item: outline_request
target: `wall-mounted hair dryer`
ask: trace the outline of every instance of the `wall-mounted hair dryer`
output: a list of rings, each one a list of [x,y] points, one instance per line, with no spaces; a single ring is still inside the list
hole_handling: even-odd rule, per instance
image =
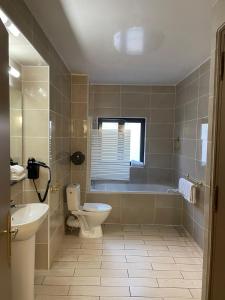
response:
[[[33,158],[29,158],[27,164],[28,175],[28,179],[29,179],[33,180],[34,186],[40,202],[44,202],[46,200],[49,188],[51,181],[51,171],[49,166],[48,166],[43,162],[37,161]],[[35,180],[39,178],[39,175],[40,167],[47,168],[49,171],[49,177],[44,195],[43,197],[42,197],[40,192],[38,192]]]

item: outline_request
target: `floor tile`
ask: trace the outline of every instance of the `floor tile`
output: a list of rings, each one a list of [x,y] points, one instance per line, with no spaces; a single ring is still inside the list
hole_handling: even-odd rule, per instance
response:
[[[188,298],[182,298],[184,297],[180,298],[169,298],[165,297],[167,298],[163,298],[163,300],[201,300],[201,298],[190,298],[192,299]]]
[[[62,285],[66,286],[79,285],[77,286],[84,285],[100,285],[100,277],[52,277],[46,276],[43,282],[43,285],[54,285],[58,286]]]
[[[193,298],[200,298],[202,294],[202,290],[200,289],[190,289],[191,294]]]
[[[58,262],[54,261],[52,265],[51,270],[52,271],[56,269],[73,269],[77,266],[77,262]],[[67,276],[65,275],[60,275],[63,276]]]
[[[168,278],[181,279],[183,278],[181,272],[177,271],[161,271],[143,270],[137,270],[129,269],[128,271],[129,277],[142,277],[159,278]]]
[[[176,258],[174,257],[181,258],[199,258],[201,257],[199,253],[197,251],[195,252],[189,252],[181,251],[177,252],[173,251],[154,251],[148,250],[148,256],[159,256],[157,257],[165,256],[169,257],[170,256]]]
[[[64,251],[67,251],[67,253],[70,252],[71,252],[75,255],[77,256],[82,255],[102,255],[102,250],[85,249],[74,249],[66,248],[68,249],[63,248],[65,249],[60,249],[60,251],[66,253],[66,252]]]
[[[39,270],[35,272],[36,294],[35,300],[176,300],[200,300],[201,296],[202,268],[202,251],[182,227],[176,226],[146,225],[103,225],[103,237],[98,239],[81,239],[77,236],[69,235],[65,236],[50,270]]]
[[[140,262],[129,263],[131,262],[126,263],[122,263],[106,262],[102,262],[101,268],[102,267],[104,269],[131,269],[135,270],[140,269],[152,269],[151,263]]]
[[[73,269],[69,268],[71,269],[65,268],[66,269],[62,268],[64,269],[59,269],[43,270],[36,270],[35,273],[36,275],[49,276],[73,276],[74,274],[74,269],[72,268]]]
[[[127,287],[109,287],[95,286],[97,287],[91,286],[84,286],[86,287],[81,286],[77,286],[75,287],[71,287],[69,293],[69,295],[73,295],[82,296],[86,295],[87,296],[115,296],[113,297],[120,296],[129,296],[130,294],[129,288]]]
[[[79,276],[83,277],[83,276],[87,277],[92,276],[97,277],[101,276],[99,277],[128,277],[128,275],[127,270],[113,269],[75,269],[75,276]]]
[[[201,288],[202,284],[202,282],[201,280],[191,279],[193,280],[181,279],[158,279],[159,288],[160,287],[168,287],[185,288]]]
[[[43,295],[39,295],[34,299],[37,300],[99,300],[99,297],[95,297],[81,296],[55,296]]]
[[[69,286],[53,286],[39,285],[35,285],[35,294],[38,295],[60,295],[65,296],[63,295],[68,295],[69,290]]]
[[[55,258],[55,261],[76,261],[78,260],[78,256],[70,253],[58,253]]]
[[[147,250],[136,250],[134,249],[130,250],[124,249],[126,250],[103,250],[103,255],[114,255],[112,256],[119,255],[133,255],[148,256],[148,254]]]
[[[201,258],[177,258],[178,257],[174,258],[175,262],[178,264],[197,264],[202,265],[203,262]]]
[[[100,300],[163,300],[162,298],[158,298],[157,296],[157,298],[141,297],[100,297]],[[192,299],[190,300],[194,300],[196,299]],[[174,300],[173,298],[172,300]],[[185,298],[184,300],[186,300]]]
[[[138,287],[130,287],[131,295],[131,296],[142,297],[182,297],[191,298],[191,295],[189,290],[187,289],[169,288],[156,288]]]
[[[104,286],[137,286],[154,287],[158,287],[158,283],[157,283],[156,279],[146,278],[103,278],[105,277],[101,278],[101,285]]]
[[[172,264],[174,263],[174,259],[171,257],[159,257],[153,256],[149,257],[139,256],[126,256],[127,262],[138,262],[155,263]]]
[[[103,261],[120,262],[126,262],[126,257],[124,256],[114,256],[108,255],[104,256],[104,255],[99,256],[89,255],[81,255],[78,257],[78,261],[88,262],[99,261]]]
[[[170,270],[187,271],[196,271],[198,272],[202,270],[202,266],[201,265],[185,264],[174,264],[156,263],[152,263],[153,270]]]
[[[181,273],[184,279],[202,279],[202,272],[189,272],[181,271]]]

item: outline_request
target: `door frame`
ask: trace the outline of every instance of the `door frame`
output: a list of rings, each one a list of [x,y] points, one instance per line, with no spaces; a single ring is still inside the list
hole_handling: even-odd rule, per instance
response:
[[[11,296],[11,269],[10,265],[11,255],[11,235],[10,233],[11,229],[10,205],[10,132],[9,109],[9,79],[8,70],[9,62],[8,39],[8,33],[0,19],[0,37],[1,41],[0,54],[0,140],[1,150],[0,163],[1,167],[0,174],[0,240],[0,290],[1,296],[6,300],[10,300]]]
[[[222,182],[225,177],[225,156],[222,154],[225,153],[225,139],[223,138],[225,131],[225,68],[224,64],[225,60],[225,23],[217,30],[216,55],[214,80],[215,78],[214,91],[214,101],[212,125],[212,155],[211,159],[212,165],[210,206],[211,211],[210,214],[211,219],[209,231],[209,248],[207,260],[210,265],[209,267],[208,281],[208,300],[218,300],[225,299],[225,290],[224,286],[225,270],[223,262],[225,250],[225,242],[223,228],[225,228],[225,200],[225,184]]]

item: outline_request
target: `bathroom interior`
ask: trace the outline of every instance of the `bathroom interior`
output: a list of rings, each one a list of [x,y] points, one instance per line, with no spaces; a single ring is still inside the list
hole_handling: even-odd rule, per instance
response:
[[[179,28],[175,30],[175,40],[168,35],[172,32],[171,7],[166,5],[163,26],[168,26],[168,33],[158,30],[148,31],[146,20],[149,13],[152,18],[163,7],[141,1],[132,1],[130,18],[124,24],[122,13],[117,19],[118,2],[112,4],[112,20],[121,26],[112,26],[111,45],[107,40],[105,49],[93,45],[93,54],[89,48],[83,57],[80,53],[79,42],[84,46],[86,40],[73,35],[74,43],[65,55],[70,55],[75,67],[69,69],[63,50],[70,47],[57,37],[56,23],[59,18],[63,24],[59,33],[68,26],[64,38],[72,37],[72,25],[77,25],[77,34],[87,33],[90,44],[95,42],[93,37],[96,31],[90,29],[96,21],[98,30],[102,25],[98,19],[99,9],[106,9],[104,1],[96,0],[97,7],[87,1],[83,5],[81,0],[72,1],[48,1],[41,7],[36,0],[17,1],[0,1],[0,19],[8,35],[8,53],[10,120],[10,147],[11,265],[11,297],[4,300],[130,300],[188,300],[206,300],[205,281],[207,239],[210,229],[210,210],[209,199],[211,179],[210,164],[211,160],[212,132],[214,57],[211,33],[212,12],[217,11],[208,1],[198,1],[196,12],[192,9],[193,3],[186,4],[187,13],[193,13],[193,24],[185,19],[183,28],[196,27],[196,33],[183,38],[175,51],[176,45],[171,43],[185,35]],[[53,26],[45,13],[52,4]],[[186,47],[192,54],[187,56],[187,61],[182,61]],[[113,53],[111,62],[106,62],[109,53]],[[90,18],[86,28],[85,23],[86,13]],[[177,9],[181,8],[179,1],[168,1],[176,3]],[[101,41],[102,36],[96,36],[96,44]],[[152,8],[153,12],[143,12],[145,8]],[[159,16],[154,22],[160,27]],[[191,42],[196,42],[196,51]],[[199,9],[204,11],[200,18]],[[152,63],[152,70],[147,70]],[[78,51],[73,52],[75,45]],[[148,33],[152,44],[148,40]]]

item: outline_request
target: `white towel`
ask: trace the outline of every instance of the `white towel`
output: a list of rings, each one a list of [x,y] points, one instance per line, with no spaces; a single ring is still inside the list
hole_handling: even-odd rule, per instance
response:
[[[142,162],[137,161],[133,160],[131,160],[131,167],[143,168],[143,166],[144,166]]]
[[[26,176],[25,170],[22,174],[18,175],[11,173],[11,181],[19,181],[27,177]]]
[[[196,192],[197,186],[193,183],[183,178],[180,178],[179,181],[179,192],[184,198],[184,199],[193,204],[197,203],[196,202]]]
[[[10,169],[11,174],[17,175],[19,176],[23,174],[24,172],[25,174],[25,170],[24,167],[23,167],[19,165],[12,165],[11,164]]]

